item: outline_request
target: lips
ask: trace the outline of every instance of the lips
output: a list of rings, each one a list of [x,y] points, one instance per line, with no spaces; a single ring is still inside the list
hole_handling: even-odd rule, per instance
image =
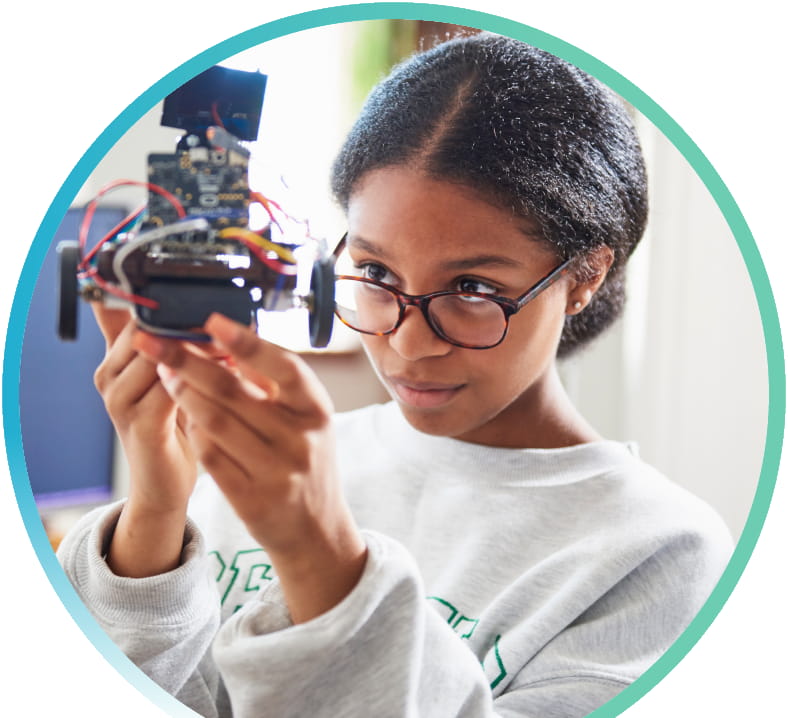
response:
[[[452,384],[417,381],[402,377],[386,376],[386,382],[401,402],[415,408],[438,408],[448,403],[464,388],[465,384]]]

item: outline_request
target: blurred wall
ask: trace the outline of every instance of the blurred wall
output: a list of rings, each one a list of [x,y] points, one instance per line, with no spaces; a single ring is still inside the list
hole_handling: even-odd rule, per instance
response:
[[[637,441],[642,457],[717,508],[734,534],[740,533],[749,512],[759,476],[765,440],[768,405],[768,385],[764,336],[754,291],[738,245],[719,208],[693,169],[662,133],[642,117],[637,118],[649,170],[651,210],[647,234],[631,260],[628,275],[628,304],[623,318],[607,336],[561,368],[568,388],[579,407],[607,437]]]

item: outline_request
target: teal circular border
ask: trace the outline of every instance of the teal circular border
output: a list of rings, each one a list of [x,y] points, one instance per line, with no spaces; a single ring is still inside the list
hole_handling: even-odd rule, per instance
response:
[[[45,572],[69,613],[94,645],[127,680],[159,707],[176,716],[196,715],[145,676],[100,629],[65,576],[52,551],[33,499],[23,453],[19,407],[19,373],[26,317],[37,277],[50,241],[75,196],[103,156],[140,117],[174,89],[203,70],[253,46],[292,33],[338,23],[380,19],[431,20],[479,28],[528,42],[571,62],[602,81],[636,107],[659,128],[690,163],[715,200],[736,239],[753,285],[765,336],[769,390],[766,441],[759,482],[749,516],[726,570],[702,609],[677,641],[635,682],[590,715],[596,718],[616,717],[656,685],[685,656],[713,621],[737,584],[757,542],[772,498],[781,456],[786,410],[785,364],[777,309],[765,267],[752,235],[732,195],[701,150],[657,103],[610,67],[590,55],[552,35],[513,20],[473,10],[434,4],[388,2],[347,5],[318,9],[272,21],[239,34],[208,49],[173,70],[137,98],[101,133],[70,173],[45,214],[23,266],[10,314],[3,364],[3,419],[8,462],[15,494],[28,535]]]

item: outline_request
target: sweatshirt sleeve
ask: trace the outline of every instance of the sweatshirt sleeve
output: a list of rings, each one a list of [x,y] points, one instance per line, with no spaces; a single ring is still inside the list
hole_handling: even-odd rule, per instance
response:
[[[187,523],[181,565],[171,572],[146,578],[124,578],[112,573],[104,558],[122,507],[120,503],[86,513],[69,533],[58,550],[58,558],[73,586],[102,629],[137,666],[165,690],[207,718],[220,715],[220,679],[209,649],[220,622],[219,602],[215,584],[207,570],[201,536],[191,521]]]
[[[291,625],[278,583],[273,583],[223,625],[215,641],[214,654],[231,698],[234,718],[248,718],[266,715],[279,717],[341,718],[408,718],[412,716],[482,718],[493,715],[491,693],[480,663],[435,611],[429,608],[413,558],[396,542],[376,533],[364,532],[368,547],[368,560],[360,582],[343,601],[328,612],[303,624]]]
[[[723,532],[716,535],[689,530],[677,534],[644,554],[635,567],[622,561],[618,578],[606,591],[599,585],[596,600],[577,612],[568,611],[564,614],[566,622],[536,653],[523,660],[523,650],[539,627],[532,624],[527,631],[515,624],[501,639],[495,650],[513,670],[503,681],[505,688],[495,700],[496,715],[505,718],[581,718],[616,696],[652,666],[673,644],[697,615],[713,590],[730,557],[730,546]],[[577,584],[574,591],[583,590]]]

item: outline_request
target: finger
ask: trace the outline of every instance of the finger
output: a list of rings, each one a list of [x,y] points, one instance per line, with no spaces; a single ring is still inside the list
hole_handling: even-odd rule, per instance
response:
[[[197,459],[222,489],[226,486],[231,494],[237,494],[249,485],[249,475],[232,456],[225,452],[217,445],[212,437],[193,422],[187,422],[185,433]]]
[[[247,475],[254,475],[259,468],[271,462],[271,440],[243,418],[210,397],[205,396],[189,383],[177,372],[161,364],[158,370],[163,386],[177,405],[188,417],[187,432],[191,433],[195,426],[207,435],[213,444],[224,453],[232,457],[236,464],[244,468]],[[283,453],[287,450],[281,444],[277,444],[277,452]],[[200,456],[201,461],[211,460],[211,456]]]
[[[225,349],[234,360],[241,373],[257,385],[267,390],[273,398],[297,412],[309,413],[318,410],[323,413],[331,414],[331,402],[326,390],[311,369],[295,354],[262,339],[250,328],[235,322],[215,312],[209,318],[204,328],[218,346]]]
[[[163,388],[156,370],[156,365],[141,357],[135,357],[128,363],[116,377],[114,382],[107,388],[105,400],[111,408],[118,409],[136,407],[141,411],[154,412],[172,403],[168,393]]]
[[[181,342],[171,341],[145,333],[139,333],[134,337],[133,345],[152,361],[158,362],[160,377],[185,383],[211,402],[213,411],[232,415],[260,439],[275,443],[283,451],[293,450],[292,444],[300,432],[294,431],[296,422],[301,429],[321,426],[330,420],[330,413],[318,410],[309,413],[295,414],[278,401],[272,401],[268,393],[233,367],[229,368],[216,361],[190,351],[188,345]],[[176,398],[176,402],[188,413],[188,409]]]
[[[160,363],[177,369],[186,376],[206,394],[214,395],[218,398],[227,397],[236,387],[237,382],[231,380],[231,376],[238,376],[234,364],[224,350],[218,348],[211,344],[198,346],[185,342],[163,338],[145,332],[137,331],[131,339],[131,349],[153,363]],[[258,398],[270,398],[258,386],[253,394]]]
[[[157,367],[142,357],[131,362],[119,378],[119,385],[124,386],[130,404],[137,405],[144,409],[153,409],[156,405],[165,404],[172,405],[171,399],[161,383],[161,379],[156,371]]]
[[[270,519],[269,510],[276,499],[276,493],[268,484],[263,492],[255,478],[259,477],[260,467],[256,467],[256,475],[252,476],[237,460],[234,455],[224,450],[215,440],[213,436],[195,424],[190,422],[187,433],[189,443],[197,459],[212,477],[240,519],[246,523],[267,523]]]
[[[109,377],[114,379],[125,367],[130,362],[137,356],[137,352],[132,345],[132,341],[133,335],[136,330],[133,320],[129,320],[119,333],[115,338],[112,344],[108,344],[107,354],[102,362],[102,366],[103,370]]]
[[[108,309],[100,302],[91,302],[90,304],[99,327],[105,339],[107,346],[111,346],[120,334],[126,325],[132,321],[131,313],[128,310]]]
[[[224,415],[231,416],[248,428],[257,439],[276,443],[282,450],[290,444],[296,417],[277,403],[270,401],[265,391],[244,377],[236,370],[192,353],[185,347],[172,342],[162,342],[157,337],[137,337],[135,345],[141,347],[140,351],[152,351],[158,366],[159,375],[178,405],[187,414],[191,410],[182,397],[187,386],[208,402],[204,407],[223,416],[211,418],[211,427],[215,421],[219,430]]]
[[[113,388],[119,376],[129,364],[135,360],[151,363],[139,356],[137,352],[132,346],[131,341],[135,329],[133,321],[129,321],[112,345],[108,345],[107,353],[97,368],[94,374],[94,383],[100,394],[104,396]]]
[[[166,339],[142,332],[137,332],[132,339],[132,347],[148,360],[177,370],[180,375],[202,393],[230,409],[236,408],[243,412],[246,407],[236,405],[247,400],[260,401],[270,400],[270,394],[259,385],[252,382],[241,375],[233,363],[228,365],[225,352],[217,359],[217,353],[193,349],[189,344]]]

